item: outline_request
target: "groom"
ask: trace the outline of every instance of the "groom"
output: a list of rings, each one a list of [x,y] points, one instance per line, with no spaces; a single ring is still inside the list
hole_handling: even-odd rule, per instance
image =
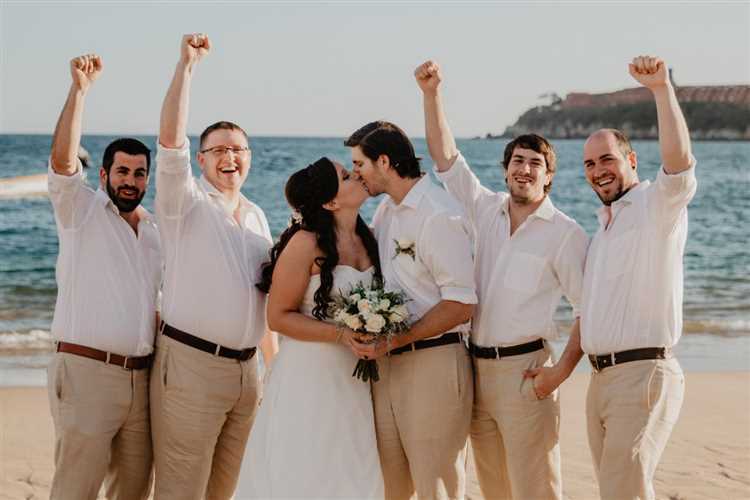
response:
[[[389,499],[408,499],[416,492],[419,498],[462,498],[465,490],[465,447],[470,425],[473,388],[470,359],[462,338],[469,333],[469,321],[477,300],[468,225],[457,202],[422,173],[411,142],[400,128],[389,122],[380,121],[367,124],[352,134],[345,144],[351,148],[353,170],[371,196],[387,193],[376,211],[373,221],[386,288],[403,290],[411,299],[407,304],[413,322],[410,331],[387,344],[357,344],[360,356],[379,360],[380,380],[372,385],[378,445],[385,484],[385,496]]]

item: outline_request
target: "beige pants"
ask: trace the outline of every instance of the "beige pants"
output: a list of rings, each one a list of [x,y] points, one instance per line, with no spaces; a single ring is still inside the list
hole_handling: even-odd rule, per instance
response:
[[[390,499],[409,499],[415,491],[420,499],[447,498],[463,498],[465,490],[465,454],[470,421],[473,390],[470,358],[463,343],[434,347],[378,359],[380,380],[372,384],[378,446],[385,484],[385,498]]]
[[[128,370],[98,361],[67,353],[55,353],[48,367],[48,394],[55,431],[55,471],[51,487],[50,498],[54,500],[76,500],[95,499],[104,481],[107,498],[115,500],[147,499],[150,491],[152,463],[148,389],[149,370]]]
[[[153,430],[156,500],[229,499],[234,493],[246,444],[260,398],[257,355],[244,362],[216,356],[185,345],[163,335],[159,335],[155,361],[151,379],[151,414]]]
[[[660,458],[679,415],[684,395],[684,376],[677,359],[636,361],[614,366],[592,374],[587,396],[587,414],[589,443],[602,499],[651,499],[655,497],[652,480]]]
[[[524,500],[558,499],[562,497],[559,438],[560,405],[558,391],[543,400],[536,399],[532,379],[523,379],[523,370],[534,367],[549,366],[553,363],[551,349],[545,343],[545,349],[526,354],[497,359],[486,359],[474,358],[475,382],[475,396],[471,426],[471,440],[477,474],[482,495],[488,499],[509,499]]]

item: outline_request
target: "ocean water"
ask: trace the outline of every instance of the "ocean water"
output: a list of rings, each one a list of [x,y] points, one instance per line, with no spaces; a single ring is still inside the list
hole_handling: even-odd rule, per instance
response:
[[[750,370],[750,251],[748,245],[750,214],[750,142],[697,142],[692,145],[697,161],[698,191],[689,209],[689,234],[685,257],[684,335],[678,347],[678,354],[686,368],[693,370]],[[43,382],[42,368],[46,362],[51,344],[49,332],[56,295],[55,269],[57,238],[51,206],[46,196],[17,194],[0,198],[0,385]],[[349,165],[349,153],[341,138],[302,138],[258,137],[250,139],[253,152],[252,168],[243,192],[266,211],[273,235],[277,236],[286,226],[290,212],[283,195],[284,182],[292,172],[324,155]],[[601,204],[585,181],[581,162],[583,141],[579,140],[554,140],[559,160],[551,195],[555,205],[575,219],[592,235],[596,227],[595,211]],[[47,135],[0,135],[0,182],[4,178],[44,173],[52,137]],[[506,140],[458,140],[459,147],[482,181],[493,190],[505,189],[499,162]],[[659,165],[659,147],[656,141],[635,141],[641,179],[654,179]],[[81,144],[90,152],[94,164],[99,166],[104,149],[114,136],[85,136]],[[423,139],[415,139],[415,145],[427,171],[432,167]],[[558,311],[562,333],[566,328],[570,309],[563,303]],[[370,221],[378,200],[373,198],[362,207],[363,216]],[[143,204],[150,210],[153,205],[153,178]],[[98,183],[97,168],[89,169],[88,177],[91,184]],[[151,147],[155,146],[155,136],[137,137]],[[194,151],[197,139],[191,138]]]

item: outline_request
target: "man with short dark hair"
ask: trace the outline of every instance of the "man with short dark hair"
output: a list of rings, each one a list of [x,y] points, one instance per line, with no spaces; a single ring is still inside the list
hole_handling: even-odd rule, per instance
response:
[[[99,174],[100,187],[96,192],[85,184],[78,153],[85,96],[102,71],[101,58],[93,53],[72,59],[70,66],[73,82],[54,134],[48,177],[50,198],[54,210],[60,246],[56,270],[58,294],[51,331],[56,341],[56,351],[48,368],[48,392],[56,436],[55,471],[49,498],[78,500],[97,498],[102,482],[106,484],[106,497],[112,499],[146,499],[150,492],[152,455],[149,415],[148,382],[157,317],[156,308],[161,276],[161,257],[159,236],[151,216],[140,204],[147,188],[151,153],[142,142],[127,138],[117,139],[107,146]]]
[[[662,165],[654,182],[639,181],[637,156],[622,131],[604,129],[591,134],[584,146],[584,172],[588,182],[603,204],[598,213],[599,227],[592,240],[586,263],[581,312],[581,344],[593,367],[587,398],[588,437],[602,499],[652,499],[655,495],[652,482],[657,465],[679,415],[684,394],[684,374],[672,351],[682,332],[683,257],[687,236],[687,206],[696,192],[695,159],[692,155],[689,132],[663,61],[657,57],[641,56],[634,59],[628,68],[632,77],[652,92],[656,104]]]
[[[562,498],[559,438],[559,400],[557,388],[571,373],[581,357],[578,312],[588,238],[580,226],[553,205],[548,195],[556,169],[556,157],[552,144],[537,134],[522,135],[509,142],[503,154],[503,166],[508,193],[494,192],[483,186],[459,151],[447,122],[440,93],[442,74],[436,62],[428,61],[415,70],[416,81],[423,93],[427,144],[439,178],[464,207],[475,234],[475,271],[479,300],[473,321],[470,342],[475,378],[475,395],[471,428],[471,441],[480,488],[485,498],[542,499]],[[560,361],[556,363],[549,341],[558,337],[553,316],[563,294],[573,307],[574,321],[569,341]]]
[[[359,346],[360,356],[378,360],[380,379],[372,387],[378,445],[385,485],[385,497],[391,499],[409,499],[415,492],[419,498],[463,498],[465,491],[465,450],[470,421],[473,390],[470,359],[463,341],[469,330],[469,323],[476,301],[469,227],[457,202],[422,173],[411,142],[401,129],[389,122],[373,122],[361,128],[346,141],[351,151],[354,172],[371,195],[387,194],[377,209],[373,221],[386,289],[402,290],[410,299],[407,303],[412,323],[409,332],[386,343]]]
[[[155,497],[161,499],[229,499],[234,493],[245,447],[260,398],[260,386],[256,348],[262,340],[266,368],[276,350],[274,334],[265,335],[265,295],[255,287],[271,246],[270,230],[263,210],[240,193],[250,168],[251,154],[246,133],[236,124],[224,121],[211,125],[201,135],[197,158],[202,174],[198,179],[193,177],[190,164],[190,144],[186,134],[191,79],[198,61],[210,51],[210,40],[201,33],[182,37],[180,58],[162,108],[157,156],[156,211],[165,250],[165,274],[163,290],[163,321],[151,381],[151,394],[155,465]]]

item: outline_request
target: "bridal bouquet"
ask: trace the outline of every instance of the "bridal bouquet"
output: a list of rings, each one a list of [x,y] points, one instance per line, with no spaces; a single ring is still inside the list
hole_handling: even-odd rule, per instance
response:
[[[408,321],[409,314],[405,304],[407,300],[403,292],[399,291],[386,291],[381,283],[376,280],[370,285],[365,285],[361,282],[354,285],[348,294],[341,292],[334,299],[328,314],[340,325],[344,325],[368,338],[372,342],[387,341],[394,336],[406,332],[409,327]],[[373,360],[365,360],[359,359],[352,375],[366,382],[371,379],[376,382],[379,380],[377,362]]]

